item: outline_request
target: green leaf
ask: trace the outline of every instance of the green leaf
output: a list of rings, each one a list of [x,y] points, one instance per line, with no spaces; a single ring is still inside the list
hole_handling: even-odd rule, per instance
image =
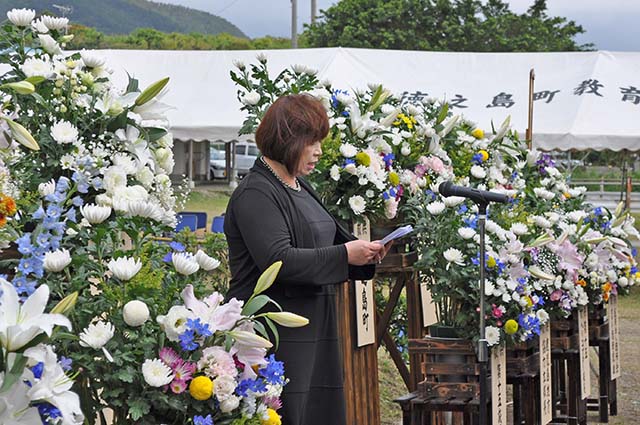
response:
[[[258,295],[258,296],[249,300],[245,305],[242,310],[242,315],[246,316],[250,316],[254,314],[265,306],[265,305],[272,300],[268,296],[264,295]]]
[[[134,78],[127,72],[128,80],[128,84],[125,93],[128,93],[135,92],[139,91],[139,84],[138,80]]]
[[[279,344],[279,334],[277,328],[274,323],[273,321],[268,318],[265,317],[265,321],[273,334],[275,341],[274,347],[274,351],[277,351]]]
[[[3,382],[0,388],[0,394],[8,390],[12,387],[14,383],[18,381],[22,375],[22,373],[27,362],[28,358],[21,353],[17,353],[12,367],[10,371],[5,374]]]
[[[135,106],[140,106],[148,102],[158,95],[162,90],[168,83],[170,79],[169,77],[166,77],[154,83],[147,88],[139,95],[135,101]]]
[[[442,108],[439,114],[438,115],[436,122],[436,124],[438,124],[442,123],[447,116],[449,109],[449,105],[450,104],[446,103],[442,106]]]
[[[161,128],[157,128],[149,127],[151,128],[146,128],[149,142],[154,142],[166,135],[168,133],[167,130]]]
[[[146,400],[142,399],[135,399],[128,402],[129,408],[129,413],[132,419],[136,421],[140,419],[150,412],[150,405]]]
[[[117,379],[118,379],[123,382],[131,383],[134,381],[135,373],[128,368],[118,371],[116,374]]]

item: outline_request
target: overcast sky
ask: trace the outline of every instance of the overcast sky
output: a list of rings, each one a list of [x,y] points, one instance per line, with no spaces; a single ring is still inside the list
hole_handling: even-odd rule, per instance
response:
[[[640,0],[547,0],[549,15],[566,17],[575,21],[586,29],[586,33],[578,38],[579,43],[593,42],[598,50],[627,51],[640,51]],[[290,37],[291,0],[153,0],[167,3],[178,4],[206,11],[223,17],[237,26],[246,34],[253,38],[268,35]],[[303,23],[308,23],[310,19],[310,8],[311,0],[298,0],[298,20],[301,31]],[[510,2],[512,9],[519,13],[524,12],[533,0],[517,0]],[[317,0],[318,9],[325,9],[338,1],[335,0]]]

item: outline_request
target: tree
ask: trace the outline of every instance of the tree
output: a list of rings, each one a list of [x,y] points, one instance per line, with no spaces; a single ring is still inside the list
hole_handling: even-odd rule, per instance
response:
[[[508,4],[500,0],[489,0],[483,3],[479,0],[343,0],[321,12],[321,19],[315,24],[306,26],[304,37],[309,47],[335,47],[333,46],[410,50],[499,52],[520,51],[566,51],[589,50],[593,48],[592,44],[580,45],[574,40],[575,36],[585,32],[581,26],[562,17],[551,17],[547,15],[546,0],[535,0],[526,13],[516,14],[509,9]]]

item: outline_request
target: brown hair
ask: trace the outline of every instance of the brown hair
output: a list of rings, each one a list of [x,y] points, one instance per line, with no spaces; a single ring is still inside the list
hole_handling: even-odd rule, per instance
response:
[[[256,132],[255,143],[264,156],[279,162],[283,164],[292,175],[294,173],[303,150],[307,146],[325,138],[329,131],[329,123],[326,110],[320,101],[307,94],[297,94],[280,97],[267,110]]]

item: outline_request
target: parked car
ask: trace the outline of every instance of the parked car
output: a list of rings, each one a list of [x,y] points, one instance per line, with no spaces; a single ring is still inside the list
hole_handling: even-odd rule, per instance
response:
[[[237,142],[236,145],[236,151],[235,155],[237,174],[241,177],[247,174],[250,169],[254,164],[259,154],[259,151],[255,143],[247,142]]]
[[[221,179],[226,177],[226,154],[223,145],[221,150],[216,148],[215,149],[213,145],[210,150],[210,175],[211,179]]]

